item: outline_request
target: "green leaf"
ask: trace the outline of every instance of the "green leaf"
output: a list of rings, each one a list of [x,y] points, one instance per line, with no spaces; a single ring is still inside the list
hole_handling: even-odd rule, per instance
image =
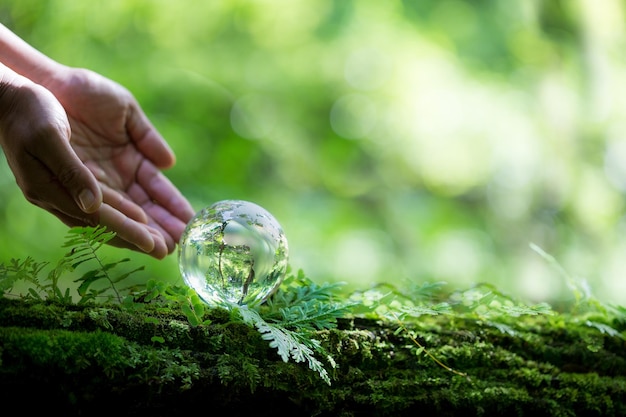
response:
[[[266,322],[256,311],[243,306],[238,311],[243,320],[247,323],[257,328],[263,339],[269,341],[270,347],[275,348],[283,361],[287,363],[291,357],[296,363],[303,362],[307,362],[310,369],[318,373],[321,378],[329,385],[331,384],[330,378],[322,363],[315,357],[312,347],[319,349],[321,345],[316,341],[305,337],[282,327],[278,325]]]
[[[33,288],[29,288],[28,291],[30,295],[34,298],[38,300],[41,300],[42,298],[39,293],[36,292]]]
[[[101,279],[105,278],[101,270],[91,270],[82,275],[83,276],[73,282],[81,282],[80,286],[78,287],[78,291],[79,295],[84,296],[87,292],[88,288],[95,282]]]
[[[182,304],[181,309],[182,310],[191,326],[198,326],[201,322],[201,321],[198,317],[195,312],[189,305],[190,304]]]
[[[602,333],[607,334],[613,337],[617,337],[623,340],[626,340],[626,337],[620,332],[612,327],[605,324],[589,320],[586,320],[585,323],[588,327],[596,328],[598,330]]]

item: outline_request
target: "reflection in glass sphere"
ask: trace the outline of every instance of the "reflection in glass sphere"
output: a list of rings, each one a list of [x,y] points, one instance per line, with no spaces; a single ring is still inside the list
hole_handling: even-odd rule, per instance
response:
[[[261,303],[278,288],[284,277],[288,263],[288,247],[286,238],[280,225],[272,215],[260,206],[249,202],[238,200],[224,200],[216,203],[200,211],[191,219],[182,235],[179,247],[179,267],[185,283],[195,290],[204,301],[210,304],[230,303],[247,304]]]

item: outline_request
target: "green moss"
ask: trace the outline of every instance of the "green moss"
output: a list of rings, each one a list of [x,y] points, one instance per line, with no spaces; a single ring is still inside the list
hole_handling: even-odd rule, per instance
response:
[[[39,368],[58,369],[68,373],[75,373],[93,366],[102,369],[106,374],[114,373],[118,370],[128,366],[128,362],[120,355],[124,342],[120,337],[102,332],[72,332],[65,330],[42,330],[29,328],[3,327],[0,330],[0,338],[3,344],[3,371],[7,371],[7,367],[11,367],[16,371],[25,370],[31,367]]]
[[[444,316],[428,317],[400,331],[396,323],[358,319],[341,321],[338,329],[320,331],[315,335],[339,365],[331,370],[332,386],[328,386],[302,363],[284,362],[254,328],[231,321],[229,315],[219,310],[208,312],[212,317],[209,325],[190,326],[180,314],[147,306],[131,310],[113,306],[65,306],[0,299],[0,389],[7,397],[27,389],[37,392],[53,408],[69,415],[108,411],[128,415],[150,413],[176,415],[191,412],[210,403],[214,414],[244,415],[251,404],[258,404],[258,415],[380,416],[447,415],[580,415],[617,416],[626,414],[626,350],[622,339],[604,333],[577,320],[564,319],[556,323],[545,317],[520,318],[509,333],[485,323],[469,320],[450,320]],[[434,362],[412,339],[416,340],[441,362],[468,376],[455,375]]]

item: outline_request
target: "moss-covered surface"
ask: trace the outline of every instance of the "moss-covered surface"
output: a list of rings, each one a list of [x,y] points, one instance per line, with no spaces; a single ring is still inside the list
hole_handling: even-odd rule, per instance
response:
[[[626,345],[623,339],[604,333],[580,321],[561,316],[517,318],[510,333],[484,323],[445,316],[427,317],[417,325],[398,330],[398,324],[361,319],[341,320],[337,329],[319,332],[318,337],[339,365],[331,370],[332,386],[328,386],[303,364],[284,363],[252,327],[232,322],[227,311],[215,310],[210,313],[211,325],[190,327],[184,317],[151,307],[131,311],[114,306],[69,307],[52,304],[0,299],[0,398],[23,398],[25,392],[42,404],[65,415],[180,415],[201,412],[211,415],[251,415],[332,416],[498,415],[565,416],[583,415],[626,416]],[[447,371],[422,352],[410,338],[424,345],[435,357],[468,377]]]

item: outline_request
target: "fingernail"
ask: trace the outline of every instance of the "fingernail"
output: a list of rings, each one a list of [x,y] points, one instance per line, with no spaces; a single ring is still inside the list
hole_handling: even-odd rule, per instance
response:
[[[85,212],[89,212],[93,211],[91,209],[95,202],[95,197],[93,193],[88,189],[83,189],[78,196],[79,203],[81,207],[81,209]]]
[[[151,253],[154,249],[156,245],[154,238],[151,233],[146,233],[144,237],[146,238],[137,244],[137,246],[142,250],[147,253]]]
[[[155,243],[153,239],[151,241],[141,242],[138,246],[141,250],[147,253],[151,253],[154,249],[155,247]]]

